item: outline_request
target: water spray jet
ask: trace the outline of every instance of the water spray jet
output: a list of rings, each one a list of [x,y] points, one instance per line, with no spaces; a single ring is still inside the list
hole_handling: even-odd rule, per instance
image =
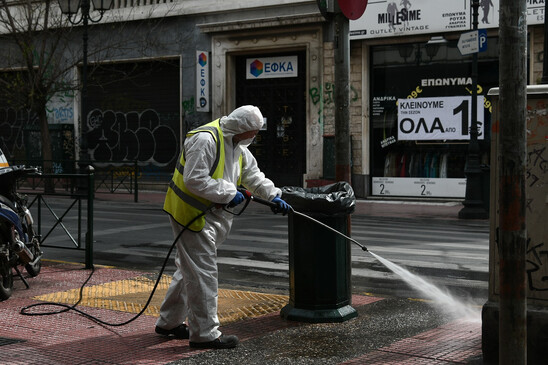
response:
[[[368,252],[377,260],[401,278],[413,288],[424,294],[428,298],[432,301],[441,309],[445,312],[449,312],[455,314],[459,317],[464,317],[468,320],[478,321],[481,320],[480,313],[474,310],[471,306],[461,302],[448,293],[429,282],[419,276],[412,273],[408,270],[368,250],[365,245],[327,225],[322,222],[296,210],[291,207],[291,212],[316,223],[344,238],[360,247],[363,251]],[[242,189],[241,191],[248,199],[270,207],[274,210],[277,208],[277,204],[271,202],[254,196],[248,190]]]

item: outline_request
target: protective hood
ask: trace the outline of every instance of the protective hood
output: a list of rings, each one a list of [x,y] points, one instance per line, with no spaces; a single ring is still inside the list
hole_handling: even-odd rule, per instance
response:
[[[221,118],[220,123],[221,128],[225,137],[232,138],[234,135],[255,130],[260,130],[263,124],[263,116],[258,107],[250,105],[246,105],[238,108],[228,115]]]

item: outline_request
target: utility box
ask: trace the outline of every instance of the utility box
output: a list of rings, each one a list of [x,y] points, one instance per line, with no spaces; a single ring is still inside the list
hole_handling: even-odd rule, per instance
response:
[[[289,258],[290,298],[289,303],[281,311],[281,316],[290,320],[315,323],[328,322],[342,322],[357,316],[357,312],[351,305],[351,257],[350,244],[346,238],[316,222],[291,211],[289,217]],[[346,236],[350,236],[350,213],[355,209],[355,196],[349,184],[344,182],[313,188],[284,188],[283,197],[295,210],[315,219]]]
[[[548,86],[542,85],[527,86],[527,124],[526,211],[527,243],[526,263],[527,279],[527,356],[529,364],[546,364],[548,360],[548,197],[547,183],[548,175]],[[499,264],[497,233],[499,226],[499,175],[500,163],[497,157],[500,144],[499,124],[500,118],[498,107],[499,88],[493,88],[488,94],[492,101],[493,109],[492,118],[490,222],[489,265],[489,298],[482,311],[482,336],[483,358],[486,363],[498,363],[499,341],[499,305],[500,301]]]

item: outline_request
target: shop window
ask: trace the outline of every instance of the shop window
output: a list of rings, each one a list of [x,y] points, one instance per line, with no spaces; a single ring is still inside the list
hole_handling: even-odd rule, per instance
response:
[[[380,195],[464,198],[466,184],[465,167],[471,123],[472,74],[472,57],[460,55],[456,40],[432,44],[418,43],[372,47],[371,104],[371,155],[372,195]],[[489,160],[490,122],[490,103],[485,97],[490,88],[498,86],[498,50],[496,38],[489,38],[488,51],[478,55],[478,87],[477,91],[478,129],[482,163],[487,165]]]

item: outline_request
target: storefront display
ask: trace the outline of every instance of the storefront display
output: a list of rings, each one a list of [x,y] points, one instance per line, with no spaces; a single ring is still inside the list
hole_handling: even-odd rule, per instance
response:
[[[464,57],[458,52],[456,40],[433,44],[419,43],[372,47],[371,98],[371,151],[372,195],[463,198],[465,194],[466,180],[464,172],[472,122],[472,96],[471,57]],[[489,89],[498,85],[498,71],[497,38],[489,38],[488,51],[480,55],[478,63],[477,114],[476,120],[482,163],[489,164],[490,102],[485,97]]]

